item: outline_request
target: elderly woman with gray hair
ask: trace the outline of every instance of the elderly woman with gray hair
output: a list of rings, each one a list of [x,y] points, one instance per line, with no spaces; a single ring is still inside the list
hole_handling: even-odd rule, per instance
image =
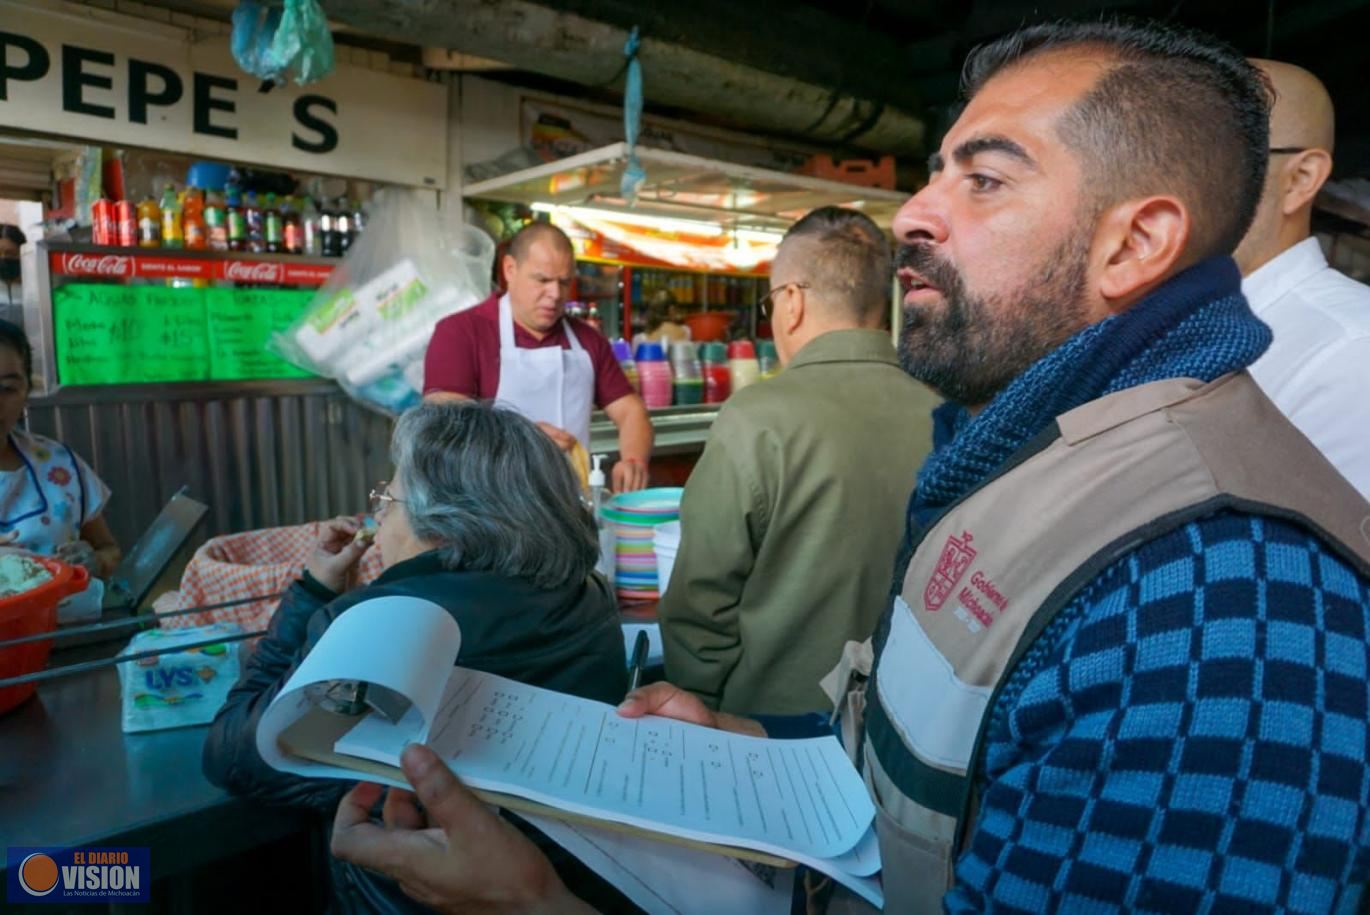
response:
[[[624,645],[614,600],[605,580],[592,572],[599,554],[596,529],[568,462],[546,435],[520,415],[480,402],[425,404],[402,415],[391,438],[395,479],[372,492],[373,510],[379,523],[374,546],[358,536],[359,521],[345,517],[331,521],[298,581],[287,590],[268,628],[210,729],[202,757],[207,778],[232,792],[275,804],[309,807],[327,823],[348,785],[335,781],[303,778],[270,769],[256,751],[255,734],[260,716],[329,624],[353,605],[373,597],[403,595],[426,599],[446,608],[461,627],[460,665],[596,700],[617,703],[627,689]],[[392,882],[331,858],[335,908],[344,911],[410,911],[414,905]],[[348,591],[348,577],[367,548],[380,549],[385,570],[371,585]],[[565,869],[577,876],[574,859],[562,858]]]

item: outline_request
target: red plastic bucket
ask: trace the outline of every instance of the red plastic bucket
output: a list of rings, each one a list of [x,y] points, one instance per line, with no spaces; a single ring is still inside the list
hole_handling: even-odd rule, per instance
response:
[[[49,558],[33,558],[53,575],[52,579],[35,588],[17,595],[0,599],[0,642],[56,630],[57,608],[60,601],[85,589],[89,582],[89,572],[83,567],[69,565]],[[43,670],[53,645],[49,639],[0,649],[0,680]],[[0,715],[26,700],[35,692],[36,684],[29,683],[0,689]]]

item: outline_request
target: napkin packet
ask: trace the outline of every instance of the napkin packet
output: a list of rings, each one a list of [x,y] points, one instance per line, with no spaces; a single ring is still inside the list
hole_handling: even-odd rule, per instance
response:
[[[133,637],[120,656],[156,651],[160,653],[119,664],[122,700],[122,728],[125,733],[167,729],[209,723],[222,705],[239,675],[241,641],[195,645],[221,636],[226,637],[242,633],[241,627],[234,623],[215,623],[208,625],[177,629],[153,629],[141,632]]]

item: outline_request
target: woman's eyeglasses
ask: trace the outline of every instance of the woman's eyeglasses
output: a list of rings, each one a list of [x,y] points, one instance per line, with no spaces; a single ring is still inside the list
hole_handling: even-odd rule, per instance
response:
[[[405,500],[399,499],[390,495],[388,491],[390,483],[386,481],[378,481],[369,493],[370,507],[371,514],[378,515],[389,503],[398,503],[403,504]]]

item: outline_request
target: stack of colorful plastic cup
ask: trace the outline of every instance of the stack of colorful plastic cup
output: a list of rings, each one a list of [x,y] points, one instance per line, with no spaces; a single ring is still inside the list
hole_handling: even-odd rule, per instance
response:
[[[631,346],[629,342],[620,338],[612,342],[612,349],[616,360],[630,383],[636,391],[641,392],[639,375],[633,358]]]
[[[764,380],[773,377],[781,371],[781,367],[774,341],[764,339],[757,342],[757,354],[760,373],[760,379]]]
[[[653,342],[648,342],[638,345],[636,353],[636,365],[643,398],[648,409],[657,409],[671,406],[673,395],[673,382],[672,373],[661,344]]]
[[[726,344],[719,342],[708,342],[700,345],[700,352],[704,382],[704,403],[715,404],[725,402],[731,391],[731,379],[726,352]]]
[[[727,349],[729,364],[731,393],[735,394],[745,387],[758,381],[760,377],[760,369],[756,356],[755,348],[751,340],[743,339],[730,342]]]
[[[673,400],[676,405],[696,405],[704,402],[704,383],[702,371],[695,344],[688,341],[679,341],[671,344],[670,358],[673,377]]]

